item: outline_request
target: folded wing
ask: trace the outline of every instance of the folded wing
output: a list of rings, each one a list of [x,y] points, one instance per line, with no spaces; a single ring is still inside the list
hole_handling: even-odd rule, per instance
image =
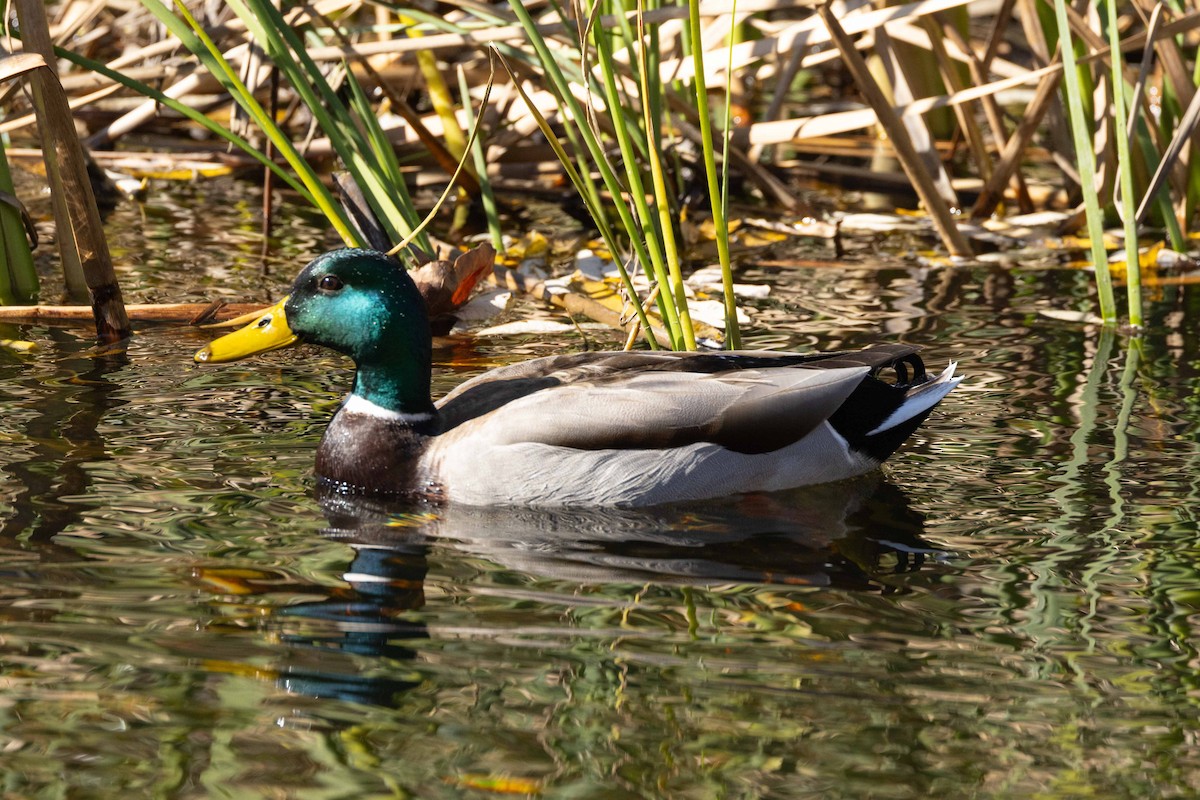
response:
[[[553,386],[517,399],[488,413],[480,422],[486,421],[489,430],[502,431],[495,443],[510,444],[532,442],[584,450],[611,449],[660,449],[702,442],[714,443],[732,451],[749,454],[770,452],[794,443],[828,419],[863,380],[867,367],[835,369],[779,368],[761,370],[747,369],[722,373],[658,372]]]

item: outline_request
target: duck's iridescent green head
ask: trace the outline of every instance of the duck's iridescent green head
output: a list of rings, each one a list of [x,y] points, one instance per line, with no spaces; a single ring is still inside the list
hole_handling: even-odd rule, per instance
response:
[[[414,283],[400,264],[382,253],[370,250],[342,249],[321,256],[305,267],[296,280],[284,306],[288,326],[303,341],[321,345],[350,356],[361,366],[379,359],[392,360],[398,351],[409,351],[428,366],[430,338],[424,303]]]
[[[431,339],[423,298],[403,267],[381,252],[361,249],[341,249],[322,255],[306,266],[297,278],[288,297],[261,313],[247,326],[218,339],[195,354],[195,361],[212,363],[230,361],[290,345],[298,341],[321,345],[351,357],[359,368],[354,393],[381,406],[398,411],[422,411],[429,405],[428,390],[431,355]]]

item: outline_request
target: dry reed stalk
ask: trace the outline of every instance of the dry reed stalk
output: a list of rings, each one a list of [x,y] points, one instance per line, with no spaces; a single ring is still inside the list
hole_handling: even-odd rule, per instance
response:
[[[958,229],[948,208],[941,198],[919,155],[908,140],[902,121],[873,79],[865,62],[854,46],[854,42],[842,28],[830,5],[822,4],[817,9],[843,58],[844,63],[890,138],[903,168],[912,180],[915,188],[945,246],[952,256],[971,256],[973,251],[968,241]]]
[[[749,158],[743,149],[731,143],[728,150],[729,161],[742,170],[749,181],[755,184],[769,201],[779,204],[784,210],[795,211],[804,207],[785,183]],[[694,143],[699,144],[701,140],[701,134],[692,121],[683,118],[676,120],[680,133]],[[694,109],[686,109],[692,112],[690,116],[694,117]]]
[[[88,139],[88,146],[93,147],[110,144],[118,139],[157,117],[161,109],[161,103],[152,99],[147,99],[132,110],[122,115],[111,123],[93,133]],[[165,95],[174,99],[179,99],[194,92],[208,80],[208,76],[199,71],[185,76],[162,91]],[[237,63],[250,49],[244,44],[233,48],[224,55],[232,63]]]
[[[976,57],[973,49],[955,25],[944,22],[942,28],[944,35],[970,57],[967,63],[972,80],[977,86],[987,83],[988,66],[1002,36],[1002,27],[1008,16],[1005,9],[1010,12],[1015,0],[1007,0],[998,14],[983,58]],[[986,95],[979,100],[992,135],[996,150],[1002,149],[1007,140],[1002,111],[994,95]],[[1023,178],[1019,171],[1015,171],[1010,181],[1022,213],[1031,213],[1034,207]],[[989,158],[981,174],[985,181],[990,178],[995,166]]]
[[[917,114],[897,115],[896,119],[901,123],[906,145],[916,153],[943,203],[952,208],[959,207],[959,201],[935,144],[935,138],[927,123],[925,116]],[[891,90],[891,99],[887,101],[882,85],[878,87],[886,105],[892,109],[899,105],[910,105],[918,96],[909,77],[905,64],[906,56],[913,51],[901,51],[887,34],[886,29],[882,28],[875,32],[875,53],[881,63]],[[895,130],[887,130],[889,138],[895,135]],[[850,68],[857,84],[859,76]],[[924,56],[928,51],[918,51],[918,55]],[[869,78],[873,84],[877,84],[873,75]],[[880,120],[881,126],[888,124]],[[838,37],[834,34],[835,44]]]
[[[915,19],[913,24],[903,22],[889,25],[888,31],[896,40],[924,49],[932,48],[929,32],[923,27],[918,27]],[[990,71],[999,77],[1006,78],[1018,77],[1028,72],[1028,67],[1000,58],[995,58],[990,66]],[[970,55],[962,50],[952,42],[948,42],[946,48],[947,53],[952,59],[965,65],[970,61]]]
[[[1048,110],[1058,99],[1058,86],[1062,76],[1061,70],[1056,70],[1044,75],[1033,100],[1028,105],[1025,113],[1004,148],[992,174],[985,184],[971,212],[971,218],[976,219],[990,216],[1002,199],[1004,188],[1018,168],[1026,148]]]
[[[1151,189],[1144,197],[1138,209],[1137,220],[1142,220],[1150,204],[1164,182],[1170,180],[1174,194],[1186,203],[1188,168],[1176,160],[1185,148],[1176,142],[1184,126],[1182,119],[1170,143],[1159,142],[1159,147],[1165,154],[1152,181]],[[1154,39],[1153,50],[1165,74],[1165,81],[1175,93],[1181,107],[1190,110],[1195,104],[1196,91],[1177,42],[1173,37]],[[1193,136],[1188,161],[1194,164],[1200,157],[1200,150]],[[1143,0],[1138,7],[1140,11],[1150,10],[1151,16],[1161,4],[1147,3]],[[1146,37],[1149,43],[1153,31],[1147,26]],[[1152,135],[1158,133],[1157,126],[1150,125]],[[1154,112],[1147,106],[1146,113],[1152,116]],[[1176,213],[1181,216],[1183,209],[1178,207]],[[1131,112],[1130,121],[1135,118]]]
[[[877,123],[876,112],[869,107],[772,122],[755,123],[746,130],[735,132],[734,141],[740,145],[775,144],[822,138],[871,127]],[[1042,79],[1049,73],[1061,71],[1061,63],[1056,63],[1048,67],[1026,72],[1020,76],[1002,79],[982,86],[970,87],[951,95],[918,99],[907,105],[894,108],[898,115],[922,114],[934,109],[972,101]]]
[[[124,66],[120,62],[128,62],[136,59],[122,57],[106,64],[109,68],[114,69],[131,78],[143,81],[164,81],[176,78],[180,72],[180,68],[173,65],[161,64],[134,67]],[[117,86],[121,85],[98,73],[86,72],[73,72],[60,76],[60,82],[68,93],[100,89],[109,86]],[[172,42],[177,48],[178,42]]]
[[[963,82],[945,47],[945,40],[958,34],[957,26],[937,15],[925,20],[941,76],[946,89],[952,94],[964,90]],[[974,112],[973,104],[955,104],[953,109],[959,125],[965,136],[972,159],[980,175],[987,177],[992,173],[992,163],[979,125]],[[971,51],[968,45],[967,52]]]
[[[769,105],[759,120],[764,122],[776,121],[780,118],[787,93],[800,68],[800,63],[806,52],[806,46],[801,45],[793,49],[782,69],[777,72],[775,86]],[[765,145],[755,145],[746,152],[748,157],[753,163],[758,163],[762,157]]]
[[[1182,163],[1180,157],[1192,141],[1194,135],[1200,128],[1200,92],[1193,95],[1192,101],[1180,119],[1174,134],[1137,209],[1136,220],[1140,223],[1173,168]]]
[[[831,42],[830,34],[822,26],[818,17],[813,16],[800,20],[771,36],[740,43],[732,47],[732,70],[744,69],[764,59],[773,58],[801,46],[811,47]],[[839,21],[847,35],[871,32],[886,25],[893,35],[907,27],[911,30],[918,30],[902,24],[902,20],[917,20],[923,16],[967,5],[970,0],[922,0],[905,5],[856,12]],[[690,79],[695,72],[690,58],[663,60],[660,66],[663,80]],[[723,55],[707,60],[706,78],[716,81],[724,70],[726,61]],[[812,53],[801,60],[801,68],[807,68],[837,57],[837,52]],[[1024,71],[1014,64],[1013,70]],[[738,11],[744,10],[739,2]]]
[[[67,98],[51,65],[55,62],[43,3],[32,0],[16,0],[15,5],[26,52],[42,56],[47,68],[32,72],[33,97],[38,112],[48,174],[51,180],[52,195],[61,199],[55,205],[56,228],[64,265],[69,264],[68,255],[79,265],[90,298],[98,337],[107,342],[128,337],[130,329],[86,167],[84,156],[67,103]]]

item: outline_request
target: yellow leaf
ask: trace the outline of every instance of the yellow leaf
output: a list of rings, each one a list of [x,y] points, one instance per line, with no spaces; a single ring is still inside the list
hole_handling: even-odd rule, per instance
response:
[[[0,346],[14,351],[22,353],[31,351],[37,348],[36,343],[30,341],[7,339],[0,339]]]
[[[482,790],[498,794],[527,795],[536,795],[541,793],[541,782],[536,780],[524,778],[471,774],[467,774],[454,779],[448,779],[447,782],[454,783],[461,787]]]

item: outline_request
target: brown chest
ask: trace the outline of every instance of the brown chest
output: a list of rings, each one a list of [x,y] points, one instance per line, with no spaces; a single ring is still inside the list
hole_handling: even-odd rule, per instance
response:
[[[317,452],[315,472],[324,481],[339,491],[351,493],[380,494],[423,497],[437,494],[437,488],[421,470],[420,461],[429,438],[404,422],[342,411],[337,414],[327,428]]]

